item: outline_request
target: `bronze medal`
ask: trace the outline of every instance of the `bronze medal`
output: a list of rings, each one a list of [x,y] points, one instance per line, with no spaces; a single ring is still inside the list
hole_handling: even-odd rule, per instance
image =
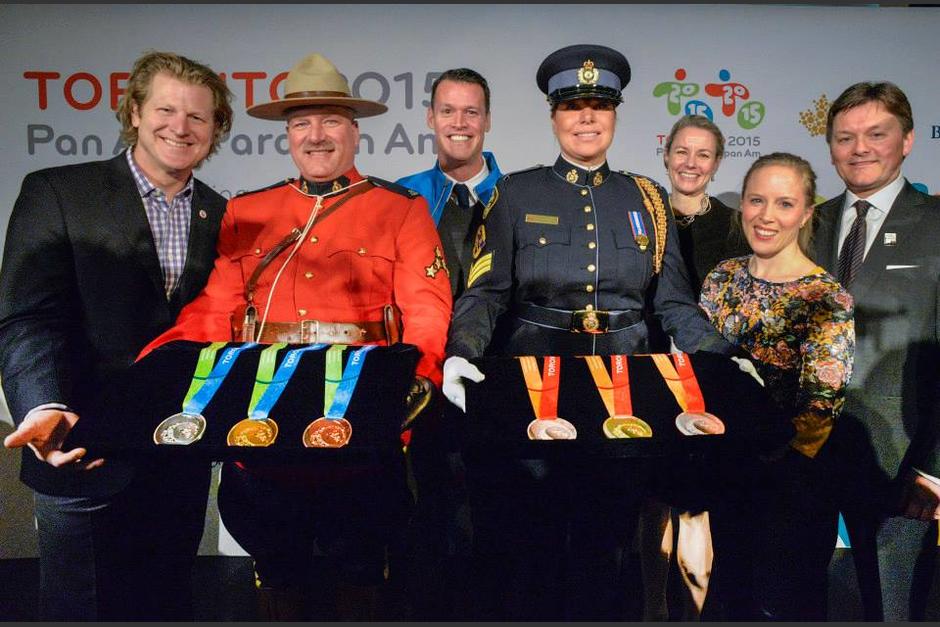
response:
[[[303,432],[302,439],[304,446],[310,448],[339,448],[347,445],[351,439],[352,429],[351,424],[344,418],[336,419],[321,417],[309,424]]]
[[[232,446],[265,447],[274,443],[278,434],[278,427],[275,421],[269,418],[259,420],[247,418],[235,424],[227,434],[227,445]]]
[[[537,418],[530,423],[527,430],[528,436],[530,440],[572,440],[577,438],[577,431],[574,425],[565,419],[564,418]]]
[[[615,415],[606,419],[603,424],[603,431],[605,436],[610,439],[645,438],[652,437],[653,431],[650,425],[641,419],[634,416],[622,415]]]
[[[686,435],[702,435],[723,434],[725,431],[725,426],[723,422],[713,414],[706,412],[681,412],[676,419],[676,426],[680,432]]]
[[[189,413],[177,413],[163,420],[156,428],[153,434],[154,443],[160,445],[188,445],[200,440],[206,429],[206,420],[202,415]]]

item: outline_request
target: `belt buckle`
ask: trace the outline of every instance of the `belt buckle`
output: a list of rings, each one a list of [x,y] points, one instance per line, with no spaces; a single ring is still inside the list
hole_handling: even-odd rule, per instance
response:
[[[570,330],[574,332],[595,333],[606,333],[609,328],[609,312],[605,311],[591,310],[574,310],[572,314]]]
[[[300,323],[300,343],[303,344],[317,343],[319,339],[319,320],[302,320]],[[308,329],[312,323],[313,329],[313,334],[317,339],[311,340],[308,333]]]

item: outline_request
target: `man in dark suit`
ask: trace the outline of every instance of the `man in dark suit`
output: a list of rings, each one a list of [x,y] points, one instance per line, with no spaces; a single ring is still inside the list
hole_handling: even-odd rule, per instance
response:
[[[940,343],[938,336],[938,305],[940,297],[940,253],[936,239],[940,231],[940,201],[916,190],[900,173],[904,158],[911,152],[914,136],[911,107],[904,93],[892,83],[857,83],[843,92],[828,111],[827,135],[832,161],[847,191],[817,208],[820,222],[815,239],[816,260],[839,279],[855,298],[856,344],[854,371],[841,416],[835,425],[824,455],[833,466],[837,501],[847,524],[866,620],[876,621],[923,620],[937,546],[937,519],[940,514],[940,451],[937,434],[940,427]]]
[[[0,274],[0,377],[16,430],[4,440],[5,447],[30,447],[22,456],[21,480],[34,489],[40,553],[40,618],[45,620],[192,619],[190,572],[202,533],[211,471],[208,462],[161,465],[148,460],[84,459],[85,448],[63,449],[65,438],[79,420],[94,420],[106,399],[103,389],[125,369],[149,340],[171,326],[182,306],[198,294],[212,269],[217,235],[226,200],[191,174],[216,149],[232,125],[231,92],[210,68],[173,53],[149,52],[136,61],[117,115],[128,150],[112,159],[40,170],[26,175],[10,219]]]

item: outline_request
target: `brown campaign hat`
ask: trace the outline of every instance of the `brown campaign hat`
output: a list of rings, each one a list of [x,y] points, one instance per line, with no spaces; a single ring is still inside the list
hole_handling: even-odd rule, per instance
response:
[[[313,53],[303,58],[289,71],[284,83],[284,91],[285,95],[282,99],[255,105],[247,109],[247,113],[254,117],[270,120],[286,120],[288,109],[321,105],[331,105],[345,107],[353,110],[355,119],[378,115],[387,111],[387,105],[374,101],[352,97],[348,82],[328,59],[319,53]]]

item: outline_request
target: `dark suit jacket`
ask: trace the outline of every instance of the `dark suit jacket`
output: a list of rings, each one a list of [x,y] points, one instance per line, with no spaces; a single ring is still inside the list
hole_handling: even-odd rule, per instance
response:
[[[47,169],[26,175],[9,223],[0,278],[0,378],[13,420],[18,425],[30,409],[46,402],[64,402],[84,420],[100,401],[104,386],[133,362],[142,347],[172,324],[183,305],[197,295],[206,282],[216,256],[215,243],[226,200],[201,182],[195,182],[187,260],[178,288],[169,301],[165,297],[162,273],[146,213],[124,153],[112,159]],[[130,465],[113,460],[93,472],[57,469],[38,461],[30,449],[24,449],[21,479],[35,490],[48,494],[89,496],[116,492],[130,480],[133,472]]]
[[[828,453],[838,465],[852,496],[878,504],[893,514],[899,498],[900,478],[910,466],[940,477],[940,451],[937,446],[940,415],[940,335],[938,313],[940,285],[940,200],[921,193],[905,182],[849,291],[855,299],[855,327],[857,340],[853,374],[847,392],[846,402],[830,436]],[[833,274],[837,273],[839,219],[844,202],[844,193],[818,207],[819,222],[814,241],[816,261]]]

